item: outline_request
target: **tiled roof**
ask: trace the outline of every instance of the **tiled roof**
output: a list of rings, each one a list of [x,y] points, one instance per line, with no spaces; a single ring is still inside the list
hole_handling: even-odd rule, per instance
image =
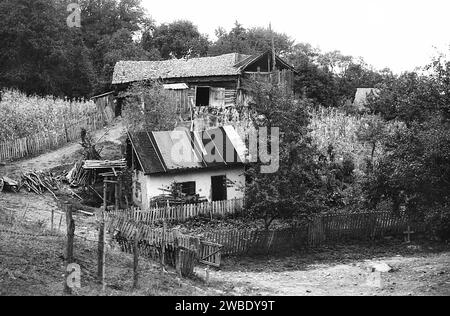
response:
[[[152,79],[161,79],[184,78],[196,77],[219,76],[231,76],[240,74],[240,69],[236,65],[251,56],[235,53],[231,53],[214,57],[207,57],[187,59],[177,59],[161,61],[121,61],[116,64],[114,71],[112,83],[117,84],[141,81]]]

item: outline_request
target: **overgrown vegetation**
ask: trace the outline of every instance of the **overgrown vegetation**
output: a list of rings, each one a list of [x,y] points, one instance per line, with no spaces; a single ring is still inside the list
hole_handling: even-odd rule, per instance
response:
[[[237,22],[230,31],[218,27],[216,41],[210,41],[191,21],[177,21],[159,25],[147,16],[140,0],[81,0],[82,14],[82,29],[69,29],[65,23],[67,1],[47,0],[24,1],[5,0],[0,3],[0,37],[4,39],[0,50],[0,85],[4,88],[17,88],[28,94],[66,96],[73,98],[86,97],[110,89],[111,77],[115,63],[120,60],[154,60],[211,56],[234,52],[245,54],[257,54],[271,49],[273,37],[276,52],[294,65],[298,73],[294,87],[296,98],[279,87],[257,84],[246,87],[254,94],[255,126],[281,127],[280,168],[276,174],[261,174],[257,172],[258,164],[249,170],[249,188],[250,214],[265,221],[268,228],[274,219],[306,218],[315,212],[330,211],[344,212],[373,209],[390,209],[394,212],[406,211],[411,217],[427,221],[439,237],[448,239],[450,192],[450,62],[441,54],[422,70],[395,75],[388,69],[377,71],[360,59],[344,55],[338,51],[324,52],[306,43],[297,43],[286,34],[275,33],[264,27],[247,28]],[[1,96],[0,111],[0,141],[61,128],[64,121],[78,119],[95,108],[91,102],[70,102],[50,97],[30,97],[7,89]],[[124,107],[125,121],[131,130],[170,130],[177,126],[176,108],[165,105],[174,103],[157,83],[150,86],[135,85],[127,92],[128,100]],[[379,97],[371,99],[366,109],[356,109],[351,106],[356,89],[362,87],[379,88]]]
[[[177,126],[178,118],[174,99],[167,91],[163,89],[162,85],[156,82],[153,82],[149,84],[137,83],[130,87],[123,95],[126,99],[123,112],[123,116],[128,130],[133,132],[144,131],[166,131],[174,129]]]
[[[94,113],[97,109],[93,102],[84,100],[76,101],[72,101],[48,96],[44,97],[34,96],[30,96],[15,90],[5,90],[1,92],[0,109],[0,141],[15,139],[25,137],[39,133],[64,130],[64,124],[75,123],[80,120],[85,119],[87,114]]]

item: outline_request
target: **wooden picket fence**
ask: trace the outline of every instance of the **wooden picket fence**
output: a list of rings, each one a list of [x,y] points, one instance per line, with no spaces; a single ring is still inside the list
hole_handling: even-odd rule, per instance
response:
[[[308,249],[347,241],[364,240],[372,240],[385,236],[403,235],[410,225],[416,233],[425,231],[425,226],[420,223],[410,223],[406,216],[398,216],[390,212],[373,212],[349,214],[331,214],[319,215],[309,222],[289,229],[271,230],[222,230],[204,233],[199,236],[183,235],[169,229],[158,228],[140,221],[138,216],[134,219],[115,212],[109,212],[107,216],[108,228],[110,232],[118,232],[123,239],[132,240],[136,231],[140,232],[146,245],[153,249],[164,247],[171,249],[177,245],[189,250],[194,250],[200,263],[220,268],[221,259],[222,255],[246,255],[275,254],[290,251],[294,249]]]
[[[407,229],[409,224],[406,216],[398,216],[389,212],[369,212],[371,213],[339,214],[319,215],[309,223],[292,228],[286,229],[265,231],[257,230],[232,230],[218,231],[207,233],[202,236],[206,240],[223,245],[222,252],[223,255],[262,254],[269,254],[287,251],[294,249],[302,249],[319,247],[323,245],[341,242],[348,240],[365,240],[378,238],[382,236],[399,235],[403,234]],[[411,225],[415,232],[424,231],[425,227],[420,224]]]
[[[52,150],[60,148],[69,143],[80,139],[80,132],[83,127],[90,132],[95,131],[102,128],[106,125],[106,121],[102,113],[94,113],[87,115],[85,119],[75,122],[68,122],[63,130],[57,131],[51,131],[47,133],[41,133],[27,137],[6,142],[0,143],[0,161],[11,161],[37,155]]]
[[[224,216],[238,213],[242,211],[244,207],[244,199],[234,199],[230,200],[211,202],[207,202],[196,204],[170,206],[155,208],[145,211],[135,208],[129,210],[119,211],[111,211],[111,214],[135,221],[147,224],[152,224],[165,221],[169,223],[177,223],[186,221],[191,218],[199,216],[207,216],[211,218],[218,215],[220,216]]]

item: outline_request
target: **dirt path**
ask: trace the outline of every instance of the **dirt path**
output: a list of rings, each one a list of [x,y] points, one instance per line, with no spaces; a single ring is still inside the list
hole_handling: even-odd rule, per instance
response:
[[[34,170],[44,171],[64,165],[69,165],[82,158],[80,144],[76,143],[71,143],[64,147],[54,151],[46,153],[34,158],[15,162],[0,167],[0,175],[8,176],[12,178],[18,178],[22,172]],[[103,146],[102,156],[108,159],[114,159],[117,154],[120,150],[121,141],[126,133],[122,121],[117,121],[112,125],[96,132],[93,135],[94,140],[98,140],[99,138],[103,137],[99,143],[98,149],[102,149]],[[104,136],[107,131],[109,133]]]
[[[382,296],[435,295],[450,296],[450,252],[420,255],[410,257],[400,256],[381,258],[370,260],[358,260],[351,263],[339,264],[313,264],[291,269],[282,266],[295,265],[295,257],[271,262],[266,260],[259,263],[252,262],[251,264],[234,268],[229,267],[212,273],[212,280],[230,282],[237,285],[232,291],[238,295],[257,295],[268,296],[272,295],[291,296],[371,296],[378,295]],[[370,273],[368,269],[370,262],[385,262],[393,268],[393,272],[381,274],[381,280],[376,274]],[[279,268],[270,269],[275,266]]]

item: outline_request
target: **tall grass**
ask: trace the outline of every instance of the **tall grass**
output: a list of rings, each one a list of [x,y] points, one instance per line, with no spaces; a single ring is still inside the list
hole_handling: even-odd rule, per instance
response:
[[[28,96],[16,90],[5,90],[1,92],[0,111],[0,142],[29,136],[41,132],[58,131],[63,129],[65,124],[68,125],[73,124],[87,115],[96,111],[96,107],[94,102],[84,100],[72,101],[51,97]]]

